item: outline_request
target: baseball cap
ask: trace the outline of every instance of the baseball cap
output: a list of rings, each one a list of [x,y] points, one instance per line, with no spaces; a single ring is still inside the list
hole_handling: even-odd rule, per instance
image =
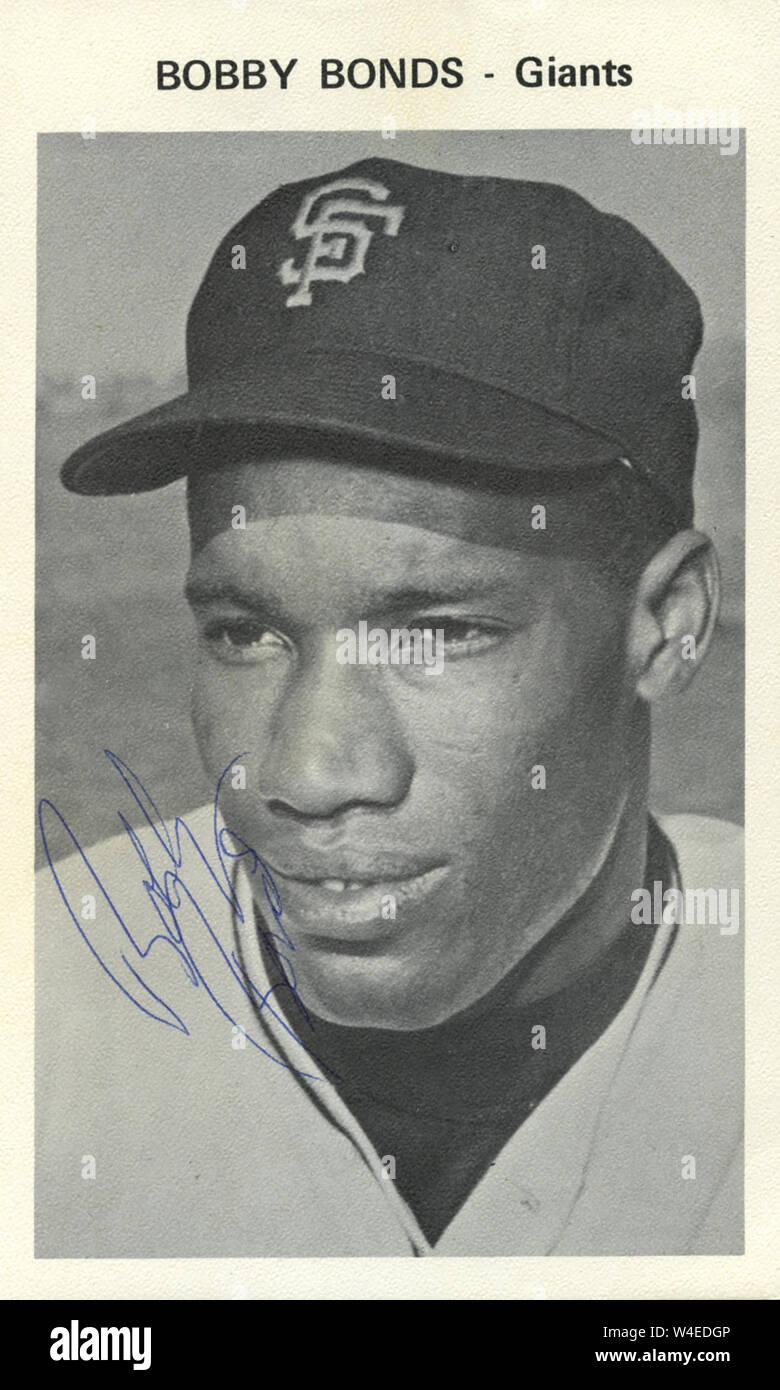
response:
[[[528,473],[574,479],[620,459],[642,477],[684,526],[690,522],[697,427],[694,404],[683,396],[683,383],[701,343],[702,323],[697,297],[656,247],[627,220],[602,212],[568,188],[547,183],[445,173],[378,157],[274,190],[228,232],[214,254],[189,312],[186,335],[188,391],[92,439],[72,453],[61,469],[66,488],[90,495],[152,490],[207,466],[224,454],[226,431],[251,444],[254,457],[293,449],[303,440],[318,440],[330,449],[400,450],[439,463],[471,462],[486,485],[500,476]]]

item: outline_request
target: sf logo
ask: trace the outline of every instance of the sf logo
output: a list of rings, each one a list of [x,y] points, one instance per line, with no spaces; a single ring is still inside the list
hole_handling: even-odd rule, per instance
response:
[[[357,178],[350,180],[338,180],[313,190],[303,201],[291,229],[297,240],[309,239],[310,243],[302,266],[296,266],[293,258],[286,259],[278,270],[282,285],[298,287],[286,300],[286,307],[307,306],[312,302],[311,285],[315,280],[347,281],[364,272],[365,257],[375,229],[365,221],[370,218],[383,224],[386,235],[396,236],[404,214],[403,207],[383,205],[390,191],[380,184],[367,180]]]

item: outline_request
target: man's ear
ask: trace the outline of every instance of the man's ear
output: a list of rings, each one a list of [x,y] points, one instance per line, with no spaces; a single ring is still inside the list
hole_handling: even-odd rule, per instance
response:
[[[716,622],[720,597],[720,574],[715,550],[709,538],[701,532],[686,530],[675,534],[651,559],[642,573],[636,588],[628,632],[628,662],[638,696],[650,703],[668,692],[681,690],[686,686],[705,657]]]

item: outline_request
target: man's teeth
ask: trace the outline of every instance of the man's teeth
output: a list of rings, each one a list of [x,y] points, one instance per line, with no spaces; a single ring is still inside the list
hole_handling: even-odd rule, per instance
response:
[[[332,892],[341,893],[345,891],[357,891],[367,886],[365,883],[334,878],[320,880],[320,885],[327,890]]]

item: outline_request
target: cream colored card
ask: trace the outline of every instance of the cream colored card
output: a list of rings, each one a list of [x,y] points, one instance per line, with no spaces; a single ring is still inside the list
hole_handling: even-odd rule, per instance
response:
[[[777,581],[774,439],[777,290],[772,235],[777,209],[772,11],[766,5],[628,3],[598,6],[561,0],[465,5],[306,3],[287,14],[263,0],[66,3],[6,13],[3,164],[7,238],[2,294],[7,340],[3,433],[6,662],[2,679],[3,745],[3,1216],[7,1297],[754,1298],[777,1296],[777,1049],[772,1029],[780,987],[774,938],[777,740],[773,658]],[[701,430],[695,492],[697,525],[716,540],[723,585],[721,613],[708,664],[678,702],[661,705],[654,727],[651,804],[660,816],[741,821],[744,735],[747,872],[738,937],[746,924],[745,1253],[715,1238],[711,1254],[645,1253],[644,1234],[610,1255],[587,1233],[543,1256],[463,1234],[444,1259],[412,1259],[413,1247],[381,1237],[291,1250],[282,1236],[255,1258],[238,1249],[135,1248],[128,1233],[119,1255],[77,1259],[67,1241],[34,1244],[33,876],[47,862],[35,812],[41,796],[63,810],[86,848],[117,833],[117,775],[102,754],[112,748],[139,769],[166,818],[205,805],[215,790],[198,760],[188,709],[186,610],[179,589],[188,554],[182,484],[123,503],[66,495],[57,476],[64,458],[95,435],[186,390],[184,327],[190,303],[216,245],[247,210],[278,187],[377,157],[453,174],[483,174],[562,185],[639,228],[693,287],[702,305],[706,333],[693,387]],[[303,210],[285,273],[293,315],[302,314],[327,277],[306,255],[312,227]],[[112,655],[85,674],[83,645],[97,623]],[[57,1051],[38,1000],[39,1059]],[[378,237],[397,235],[401,215],[389,201]],[[578,1112],[559,1087],[560,1133]],[[668,1115],[675,1116],[677,1066],[667,1066]],[[73,1161],[88,1184],[90,1148],[86,1137]],[[748,385],[746,451],[740,423],[744,380]],[[400,1231],[411,1229],[402,1204],[389,1204]],[[68,977],[56,1006],[68,1005]]]

